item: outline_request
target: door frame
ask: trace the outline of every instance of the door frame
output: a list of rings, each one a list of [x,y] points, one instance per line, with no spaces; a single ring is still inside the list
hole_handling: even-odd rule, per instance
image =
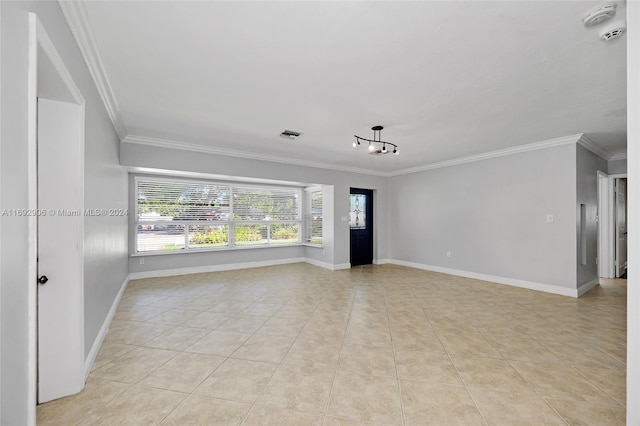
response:
[[[27,109],[28,124],[27,135],[27,174],[28,210],[36,212],[38,208],[38,174],[37,165],[38,123],[38,49],[44,53],[72,97],[75,104],[79,106],[78,113],[82,115],[79,145],[79,162],[77,171],[82,178],[78,183],[79,188],[84,194],[84,134],[85,100],[75,83],[63,60],[47,32],[35,13],[30,12],[28,18],[29,23]],[[28,424],[36,424],[36,413],[38,380],[37,372],[38,312],[37,301],[38,289],[36,280],[38,272],[37,258],[38,254],[38,219],[35,214],[28,217],[28,257],[27,261],[28,329],[28,406],[32,408],[28,414]],[[84,266],[83,262],[84,244],[84,220],[79,220],[79,231],[78,252],[81,259],[78,272],[81,279],[77,290],[83,295],[84,289]],[[84,352],[84,320],[78,326],[76,337]],[[84,318],[84,300],[82,296],[79,314]],[[77,368],[84,370],[84,363]]]
[[[614,238],[615,222],[615,180],[619,178],[627,178],[627,173],[609,175],[600,171],[597,172],[598,186],[598,272],[599,277],[608,278],[615,278],[616,273],[615,268],[616,246]]]
[[[367,231],[369,234],[369,243],[371,255],[371,265],[376,263],[375,255],[376,253],[375,234],[376,235],[374,218],[375,214],[374,195],[376,191],[373,189],[350,187],[349,192],[349,197],[353,194],[363,194],[368,196],[368,202],[366,220],[369,225]],[[351,236],[352,232],[350,225],[349,227],[349,254],[350,266],[353,267],[352,258]]]
[[[614,277],[619,279],[620,265],[620,241],[618,231],[618,195],[619,183],[621,179],[627,180],[626,176],[621,178],[617,177],[613,179],[614,183],[614,215],[613,222],[614,226],[613,233],[615,239],[614,246]],[[625,227],[628,221],[626,209],[627,209],[628,181],[625,184]],[[625,266],[625,274],[628,266]],[[625,252],[627,251],[627,247],[625,247]],[[627,261],[624,263],[628,265]]]

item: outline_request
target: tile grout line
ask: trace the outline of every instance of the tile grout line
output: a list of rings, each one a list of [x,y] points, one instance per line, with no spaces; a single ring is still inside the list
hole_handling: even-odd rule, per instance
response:
[[[399,398],[401,412],[402,424],[406,426],[406,417],[404,403],[404,398],[402,388],[398,371],[396,353],[396,348],[391,327],[391,319],[389,313],[389,306],[387,294],[387,288],[383,285],[384,294],[385,298],[385,304],[387,315],[388,329],[392,347],[392,352],[394,364],[395,376]]]
[[[347,332],[349,325],[351,321],[351,316],[353,308],[354,301],[357,294],[357,285],[353,285],[353,294],[351,300],[349,311],[345,325],[345,329],[340,347],[333,377],[329,390],[328,396],[325,405],[323,412],[323,424],[325,423],[327,418],[332,396],[336,378],[338,374],[339,365],[342,357],[342,353],[347,337]]]
[[[294,341],[289,348],[286,353],[277,365],[276,369],[272,373],[262,390],[258,394],[254,401],[251,403],[250,407],[247,411],[240,424],[241,426],[245,424],[250,414],[256,406],[257,402],[264,393],[267,388],[273,377],[280,368],[282,366],[288,364],[282,364],[293,347],[300,337],[304,329],[317,309],[319,305],[316,305],[312,313],[307,318],[303,326],[298,333]],[[273,318],[277,311],[270,317]],[[258,329],[254,334],[258,332],[261,329]],[[289,301],[293,296],[288,299]],[[283,307],[287,304],[285,303]],[[260,328],[262,328],[263,324]]]
[[[457,374],[463,384],[468,396],[469,396],[477,411],[485,425],[489,424],[480,408],[478,404],[473,397],[473,396],[469,389],[468,385],[463,378],[457,366],[453,360],[452,355],[447,347],[444,343],[441,338],[440,333],[436,332],[436,336],[440,342],[446,353]],[[429,320],[432,327],[434,326],[429,318]]]

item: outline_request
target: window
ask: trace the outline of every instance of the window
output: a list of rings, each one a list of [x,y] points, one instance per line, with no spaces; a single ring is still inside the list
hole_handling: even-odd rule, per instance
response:
[[[168,251],[206,249],[226,247],[231,248],[243,246],[274,245],[301,242],[301,218],[300,205],[302,192],[300,188],[233,185],[223,183],[136,177],[135,182],[137,198],[136,203],[136,252]]]
[[[323,226],[322,222],[323,218],[322,212],[323,196],[322,188],[308,188],[306,192],[305,223],[305,242],[313,244],[322,244],[323,230]]]
[[[366,229],[366,196],[363,194],[350,194],[350,206],[349,217],[350,229]]]

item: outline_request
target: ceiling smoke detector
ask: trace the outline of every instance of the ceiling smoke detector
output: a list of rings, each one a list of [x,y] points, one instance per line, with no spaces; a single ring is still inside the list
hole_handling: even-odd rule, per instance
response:
[[[593,9],[588,12],[584,15],[582,19],[585,27],[591,27],[611,18],[615,15],[616,11],[616,4],[612,2]]]
[[[296,140],[298,138],[302,135],[302,133],[294,131],[289,130],[285,130],[279,134],[279,136],[284,138],[292,140]]]

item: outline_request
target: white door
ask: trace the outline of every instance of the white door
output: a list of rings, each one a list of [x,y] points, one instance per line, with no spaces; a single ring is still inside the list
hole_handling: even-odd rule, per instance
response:
[[[38,402],[42,403],[81,391],[84,385],[84,342],[83,257],[82,253],[83,237],[83,152],[82,148],[84,127],[83,109],[80,105],[39,98],[38,103],[38,139],[37,143],[38,175],[38,376]]]
[[[616,179],[616,186],[615,190],[616,198],[615,206],[616,218],[616,278],[623,276],[626,272],[627,266],[627,241],[626,206],[626,186],[627,180],[623,178]]]

